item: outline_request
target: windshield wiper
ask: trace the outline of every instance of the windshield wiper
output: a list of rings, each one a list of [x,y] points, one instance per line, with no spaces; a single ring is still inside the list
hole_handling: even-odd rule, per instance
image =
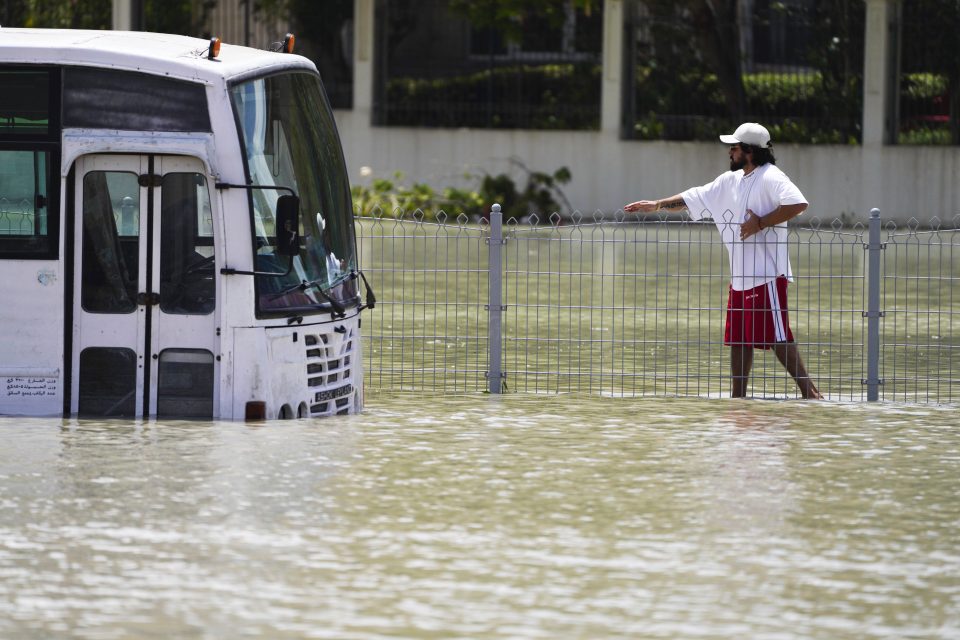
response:
[[[332,287],[325,282],[318,280],[311,281],[302,281],[270,296],[271,301],[295,291],[305,291],[309,289],[315,289],[326,302],[329,303],[336,317],[343,317],[347,314],[345,308],[337,301],[327,293]]]

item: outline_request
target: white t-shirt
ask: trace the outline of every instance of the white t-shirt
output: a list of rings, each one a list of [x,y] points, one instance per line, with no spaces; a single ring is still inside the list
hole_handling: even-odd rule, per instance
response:
[[[745,221],[747,208],[762,218],[781,205],[808,203],[802,193],[779,168],[771,164],[764,164],[745,176],[743,170],[732,171],[722,174],[709,184],[688,189],[681,194],[693,220],[698,220],[709,217],[714,220],[728,251],[731,274],[731,287],[736,290],[747,290],[769,282],[782,275],[793,281],[789,259],[787,243],[787,223],[766,227],[743,242],[740,238],[740,226]]]

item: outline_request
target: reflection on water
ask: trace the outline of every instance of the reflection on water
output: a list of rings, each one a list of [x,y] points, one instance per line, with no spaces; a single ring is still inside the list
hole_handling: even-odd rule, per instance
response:
[[[558,638],[943,638],[960,636],[960,435],[954,409],[788,402],[632,400],[559,397],[371,397],[365,415],[253,425],[230,423],[116,423],[0,418],[0,636],[21,638],[238,637],[300,638],[463,637]]]

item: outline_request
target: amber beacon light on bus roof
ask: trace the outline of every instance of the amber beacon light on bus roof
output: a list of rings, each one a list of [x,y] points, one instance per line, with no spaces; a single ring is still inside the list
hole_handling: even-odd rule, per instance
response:
[[[271,47],[272,51],[290,54],[294,53],[296,37],[291,33],[287,33],[284,37],[283,41],[275,42]],[[208,53],[208,59],[214,60],[219,58],[222,40],[218,37],[212,37],[209,42]]]
[[[271,51],[290,54],[294,53],[295,43],[295,35],[291,33],[287,33],[282,41],[274,42],[271,47]]]

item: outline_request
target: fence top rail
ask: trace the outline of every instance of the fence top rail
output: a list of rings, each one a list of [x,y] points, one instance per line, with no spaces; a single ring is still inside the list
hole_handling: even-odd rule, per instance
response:
[[[442,210],[434,212],[418,209],[408,212],[399,208],[392,211],[384,211],[378,208],[368,213],[357,211],[356,220],[368,220],[378,223],[409,223],[432,226],[454,226],[466,228],[489,227],[489,221],[481,216],[470,216],[465,213],[449,214]]]
[[[952,218],[946,219],[942,219],[938,216],[934,215],[926,222],[922,222],[915,217],[911,217],[903,227],[899,226],[893,221],[889,221],[884,224],[884,229],[891,233],[901,231],[906,233],[948,231],[955,231],[960,230],[960,214],[955,214]]]
[[[694,220],[686,216],[670,216],[663,214],[629,215],[621,211],[608,214],[598,211],[588,215],[575,210],[569,214],[554,213],[542,215],[538,214],[510,218],[504,221],[504,232],[511,234],[535,233],[563,229],[578,229],[644,227],[698,227],[709,228],[716,225],[715,219],[710,217]],[[449,214],[443,211],[425,211],[421,209],[406,211],[398,208],[392,211],[374,210],[368,215],[358,214],[357,220],[371,222],[376,226],[410,226],[437,229],[454,229],[470,232],[490,233],[489,214]],[[945,234],[953,235],[960,230],[960,213],[947,220],[936,216],[924,223],[913,217],[903,226],[891,220],[882,224],[888,240]],[[842,217],[833,218],[809,217],[804,216],[789,223],[789,230],[830,234],[860,238],[867,233],[867,225],[861,221],[850,221]]]

